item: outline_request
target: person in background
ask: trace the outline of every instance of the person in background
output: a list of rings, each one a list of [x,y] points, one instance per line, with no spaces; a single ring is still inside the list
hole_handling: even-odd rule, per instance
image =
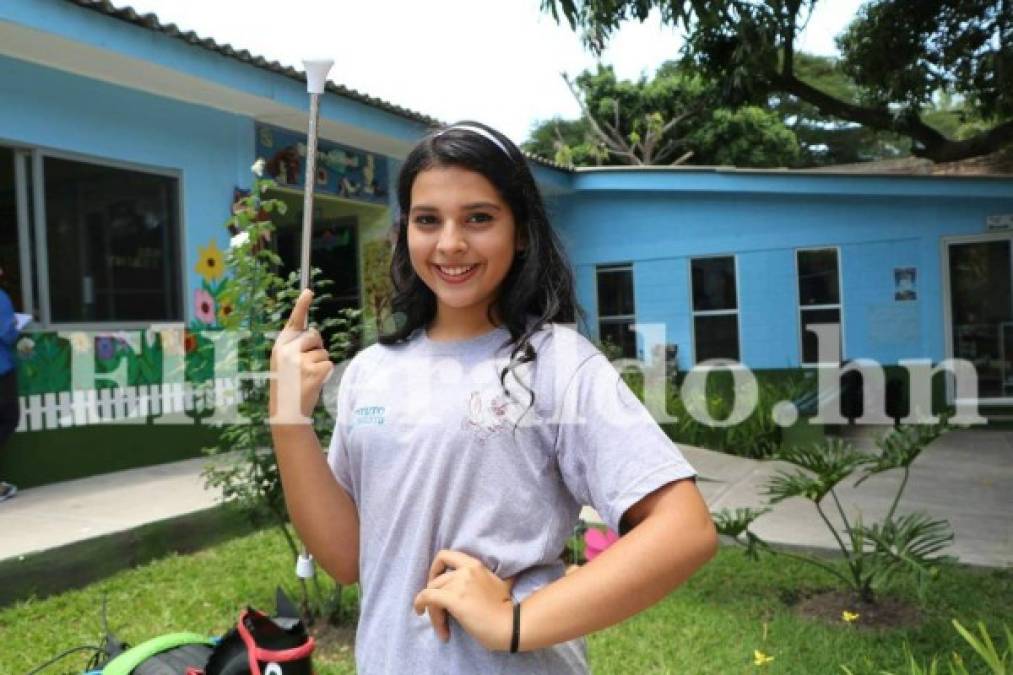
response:
[[[0,451],[4,447],[10,436],[17,427],[20,414],[17,393],[17,377],[15,355],[15,343],[19,335],[13,304],[7,293],[0,286]],[[18,487],[8,482],[0,480],[0,502],[15,495]],[[3,276],[3,271],[0,267],[0,280]]]

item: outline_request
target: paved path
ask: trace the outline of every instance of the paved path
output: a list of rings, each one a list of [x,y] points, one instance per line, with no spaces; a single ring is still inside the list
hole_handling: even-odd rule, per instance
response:
[[[954,532],[954,543],[945,552],[956,556],[964,563],[997,567],[1010,567],[1013,563],[1013,433],[968,430],[951,432],[930,445],[914,463],[896,515],[922,510],[933,517],[948,520]],[[754,461],[686,446],[682,448],[685,456],[703,478],[698,483],[712,513],[727,508],[764,506],[766,499],[762,494],[766,481],[780,469],[795,472],[793,465],[778,461]],[[773,510],[757,519],[751,530],[768,542],[839,550],[831,532],[810,502],[802,498],[793,498],[774,505]],[[851,523],[860,512],[865,523],[886,516],[903,475],[902,470],[894,470],[868,479],[857,488],[852,487],[855,480],[846,481],[835,490]],[[843,524],[831,500],[824,502],[824,512],[838,528]],[[868,439],[855,439],[856,446],[870,451],[875,448]]]
[[[215,504],[214,494],[204,489],[200,471],[208,459],[198,459],[126,471],[24,490],[12,499],[0,504],[0,561],[207,508]],[[1013,432],[958,431],[938,439],[915,463],[898,514],[920,509],[935,517],[948,519],[955,532],[955,542],[947,552],[970,564],[1009,568],[1013,563]],[[787,463],[749,460],[689,446],[679,446],[702,477],[698,484],[711,510],[763,505],[762,487],[778,468],[791,468]],[[757,520],[752,530],[771,543],[837,549],[833,537],[810,503],[798,497],[776,504],[773,511]],[[866,521],[886,514],[901,476],[900,470],[869,479],[855,490],[849,482],[837,492],[850,518],[860,511]],[[834,523],[841,524],[835,508],[824,509]],[[598,519],[589,507],[582,514],[589,519]],[[858,438],[856,443],[871,447],[868,439]]]
[[[0,561],[104,535],[131,529],[145,524],[210,508],[216,504],[214,492],[205,490],[201,471],[208,458],[197,458],[183,461],[123,471],[22,490],[14,497],[0,504]]]

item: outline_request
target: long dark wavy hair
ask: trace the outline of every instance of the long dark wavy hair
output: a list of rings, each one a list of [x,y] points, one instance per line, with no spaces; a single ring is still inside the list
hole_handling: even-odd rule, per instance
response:
[[[513,345],[508,364],[500,374],[500,384],[504,385],[506,374],[522,364],[536,360],[536,354],[530,343],[530,337],[546,323],[586,323],[586,315],[577,303],[572,269],[559,238],[550,225],[542,197],[524,156],[509,138],[488,126],[474,121],[465,120],[433,131],[423,138],[408,155],[398,177],[398,217],[392,228],[394,247],[390,270],[393,287],[392,310],[395,321],[394,331],[378,335],[378,342],[385,345],[403,343],[416,330],[427,326],[435,319],[437,304],[435,294],[417,275],[410,261],[407,238],[408,218],[411,207],[411,190],[418,173],[432,168],[457,167],[480,173],[493,185],[511,210],[521,240],[527,243],[525,249],[517,253],[487,313],[490,323],[496,325],[492,311],[497,311],[511,336],[502,346]],[[457,127],[464,125],[481,128],[498,140],[507,152],[481,133]],[[529,391],[532,406],[535,395],[515,374],[515,378]]]

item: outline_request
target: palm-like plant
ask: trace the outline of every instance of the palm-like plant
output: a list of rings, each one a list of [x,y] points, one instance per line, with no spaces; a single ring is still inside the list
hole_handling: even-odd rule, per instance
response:
[[[859,451],[843,440],[834,438],[806,447],[790,447],[779,450],[774,457],[799,467],[793,472],[780,471],[771,478],[764,493],[772,505],[794,496],[810,500],[832,533],[843,555],[849,573],[843,574],[834,566],[810,556],[774,550],[748,529],[750,524],[770,508],[758,511],[738,509],[733,515],[727,508],[713,515],[718,531],[744,546],[749,557],[756,559],[760,549],[797,558],[818,566],[845,582],[863,601],[873,602],[877,591],[899,574],[905,572],[915,574],[919,582],[919,593],[924,598],[925,580],[937,577],[939,565],[955,561],[954,557],[939,554],[954,538],[946,520],[934,520],[921,512],[895,517],[896,508],[907,484],[911,465],[927,445],[951,428],[945,415],[938,424],[922,427],[901,426],[876,441],[881,453],[877,455]],[[883,520],[868,526],[863,525],[860,513],[853,524],[849,519],[834,488],[860,471],[857,486],[873,475],[897,468],[903,469],[904,475],[890,508]],[[825,512],[823,502],[827,496],[831,497],[844,527],[844,537]]]

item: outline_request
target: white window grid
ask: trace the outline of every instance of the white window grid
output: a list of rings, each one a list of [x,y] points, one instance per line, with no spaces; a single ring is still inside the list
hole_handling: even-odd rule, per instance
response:
[[[697,335],[696,325],[697,317],[734,315],[736,319],[736,338],[738,355],[741,362],[742,354],[741,323],[739,319],[739,313],[741,305],[740,296],[740,279],[738,261],[738,255],[729,253],[690,257],[687,272],[689,276],[689,304],[693,324],[690,339],[692,347],[692,363],[697,364],[696,333]],[[716,259],[723,259],[730,257],[733,261],[733,269],[735,288],[735,309],[707,310],[696,310],[694,300],[693,273],[692,275],[693,262],[697,260]]]
[[[795,249],[795,275],[796,279],[795,298],[797,314],[799,361],[800,365],[809,366],[837,365],[837,362],[823,363],[818,361],[806,361],[804,351],[804,340],[805,336],[803,320],[803,311],[837,309],[839,320],[840,360],[845,360],[844,321],[843,305],[844,301],[844,291],[840,247],[835,245],[799,248]],[[838,302],[834,303],[810,305],[802,305],[800,300],[801,286],[799,259],[800,254],[806,252],[827,251],[834,250],[836,263],[838,288]]]
[[[635,322],[636,318],[635,309],[635,294],[632,263],[619,263],[615,264],[600,264],[595,266],[595,306],[598,317],[598,339],[602,340],[601,329],[601,325],[609,323],[624,323]],[[634,300],[634,313],[626,314],[602,315],[598,293],[598,284],[599,278],[602,274],[617,273],[626,273],[630,273],[631,290]]]

